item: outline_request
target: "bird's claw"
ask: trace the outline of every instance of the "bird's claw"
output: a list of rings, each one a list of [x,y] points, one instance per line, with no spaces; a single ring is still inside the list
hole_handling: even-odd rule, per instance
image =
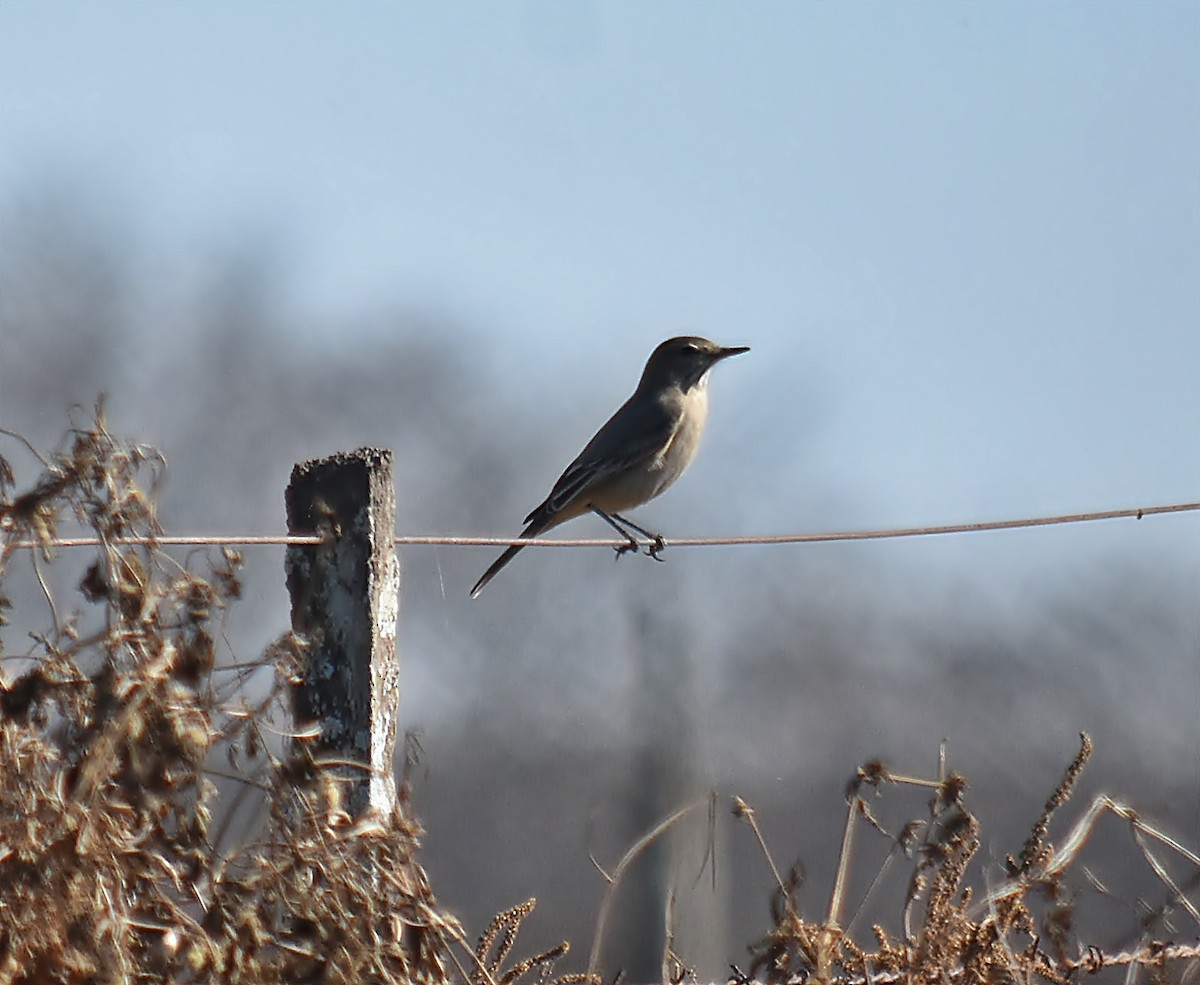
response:
[[[666,542],[662,535],[654,534],[650,542],[645,548],[646,555],[660,562],[666,560],[659,555],[666,547]],[[630,535],[624,543],[614,547],[616,559],[627,553],[639,553],[643,547],[634,536]]]
[[[639,551],[639,545],[635,539],[631,538],[628,541],[614,548],[615,554],[614,560],[617,560],[626,553],[633,552],[635,553]]]

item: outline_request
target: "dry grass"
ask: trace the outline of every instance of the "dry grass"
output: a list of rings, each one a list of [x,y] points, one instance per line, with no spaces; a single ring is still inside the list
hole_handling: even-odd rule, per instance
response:
[[[777,879],[770,932],[753,948],[749,976],[735,969],[734,981],[871,983],[898,981],[921,983],[1064,983],[1115,968],[1128,983],[1144,970],[1156,982],[1193,982],[1200,978],[1200,913],[1186,894],[1200,885],[1200,856],[1140,819],[1134,810],[1100,795],[1074,823],[1057,851],[1047,840],[1051,822],[1067,802],[1093,750],[1090,738],[1083,733],[1080,748],[1033,825],[1018,858],[1008,857],[1001,875],[990,884],[978,873],[974,885],[967,879],[979,851],[981,822],[966,805],[967,778],[953,773],[932,781],[893,774],[878,761],[862,766],[846,791],[849,809],[829,911],[823,921],[802,918],[796,904],[797,874],[781,877],[760,832],[752,808],[735,797],[734,814],[751,828]],[[1110,954],[1079,939],[1074,926],[1076,894],[1065,879],[1101,819],[1109,814],[1127,823],[1135,849],[1163,884],[1165,902],[1145,916],[1131,946]],[[870,944],[858,941],[846,930],[844,890],[855,829],[864,824],[888,838],[894,846],[871,888],[897,857],[912,861],[899,932],[874,925]],[[883,828],[870,804],[885,786],[925,787],[932,792],[926,817],[910,821],[894,834]],[[1182,913],[1192,927],[1171,941],[1157,939],[1152,932],[1173,912]],[[1157,853],[1164,848],[1193,873],[1187,886],[1174,883]]]
[[[224,615],[241,593],[237,553],[193,554],[184,565],[156,548],[155,492],[164,466],[156,452],[112,438],[99,407],[93,421],[70,432],[61,449],[41,458],[42,477],[18,493],[8,463],[0,457],[0,617],[5,616],[4,580],[14,563],[28,556],[48,622],[24,653],[0,653],[0,983],[83,982],[448,982],[506,985],[522,980],[596,983],[604,927],[621,875],[647,846],[702,803],[679,810],[638,841],[609,875],[587,972],[553,977],[566,943],[523,960],[512,957],[519,930],[536,905],[532,899],[498,915],[472,947],[456,919],[441,910],[416,857],[421,833],[403,789],[394,813],[353,818],[345,812],[336,774],[311,760],[303,740],[287,736],[287,697],[305,652],[301,640],[286,634],[252,665],[231,663],[221,645]],[[776,868],[749,806],[735,799],[735,813],[756,835],[777,881],[770,932],[755,946],[748,976],[735,970],[734,983],[760,977],[775,982],[1063,982],[1107,967],[1146,971],[1155,982],[1197,980],[1198,945],[1141,938],[1121,954],[1103,954],[1075,941],[1065,877],[1100,818],[1114,815],[1128,825],[1134,844],[1166,888],[1167,904],[1200,929],[1200,916],[1191,900],[1200,874],[1177,886],[1159,852],[1200,873],[1200,858],[1106,797],[1093,802],[1056,850],[1047,840],[1051,822],[1066,804],[1091,751],[1087,737],[1019,852],[991,884],[971,886],[981,823],[965,803],[966,780],[954,774],[926,780],[894,775],[878,762],[864,767],[847,790],[849,810],[829,910],[824,920],[805,919],[796,906],[797,875]],[[865,824],[893,840],[889,860],[910,859],[905,905],[896,930],[873,927],[870,943],[853,940],[845,890],[855,834]],[[83,530],[103,544],[77,576],[76,609],[64,610],[54,538]],[[874,797],[894,786],[929,789],[927,815],[889,833],[871,810]],[[225,850],[240,801],[259,797],[267,819],[262,833]],[[670,900],[663,978],[680,982],[688,973],[672,949]],[[258,667],[273,675],[259,700],[251,699],[246,676]],[[14,546],[30,539],[42,546],[30,552]]]
[[[254,705],[238,685],[248,668],[217,665],[221,618],[240,593],[237,554],[194,555],[185,567],[148,544],[129,546],[120,539],[157,535],[153,493],[163,464],[153,451],[115,441],[98,411],[94,424],[72,431],[61,450],[44,457],[42,476],[31,489],[16,495],[8,462],[0,461],[0,578],[23,553],[30,553],[52,625],[22,654],[7,654],[0,696],[0,983],[177,981],[214,982],[442,982],[453,974],[450,946],[463,935],[456,922],[440,910],[415,856],[420,828],[401,805],[392,815],[352,819],[341,810],[336,778],[305,760],[303,742],[288,744],[297,754],[281,755],[269,729],[287,695],[301,647],[286,636],[266,656],[274,670],[274,687]],[[46,571],[56,559],[51,541],[63,528],[92,532],[104,543],[78,583],[81,608],[64,613]],[[264,799],[269,820],[262,837],[223,853],[215,818],[228,811],[213,780],[223,776]],[[44,545],[35,552],[18,552],[13,544],[31,538]]]

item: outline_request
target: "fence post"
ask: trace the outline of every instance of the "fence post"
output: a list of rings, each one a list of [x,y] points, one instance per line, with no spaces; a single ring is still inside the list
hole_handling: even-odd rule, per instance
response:
[[[318,727],[319,735],[310,746],[315,756],[361,763],[366,768],[340,767],[347,785],[345,807],[355,817],[369,808],[391,813],[396,795],[392,763],[399,698],[399,667],[395,645],[400,569],[394,545],[395,498],[392,477],[392,455],[389,450],[365,448],[295,465],[285,496],[289,534],[324,536],[322,544],[288,546],[285,559],[286,579],[291,600],[293,630],[308,643],[306,664],[291,696],[296,730]]]

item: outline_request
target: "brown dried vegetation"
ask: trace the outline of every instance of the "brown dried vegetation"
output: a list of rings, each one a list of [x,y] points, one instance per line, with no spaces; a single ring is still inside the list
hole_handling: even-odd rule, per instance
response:
[[[442,982],[451,977],[450,945],[463,937],[455,920],[440,911],[415,855],[420,829],[401,804],[392,815],[352,819],[341,811],[336,779],[327,771],[303,768],[303,742],[282,745],[269,731],[293,675],[299,642],[286,636],[265,655],[275,680],[256,704],[240,686],[249,668],[218,664],[224,610],[240,595],[237,554],[193,555],[184,566],[157,549],[153,494],[163,463],[154,451],[117,442],[107,431],[99,407],[94,424],[72,431],[62,449],[42,459],[43,475],[28,491],[14,495],[12,469],[0,458],[0,578],[22,554],[30,555],[53,625],[24,654],[5,653],[0,692],[0,983],[180,981],[197,982]],[[64,615],[48,579],[56,538],[63,532],[95,535],[102,545],[77,586],[88,606]],[[266,802],[265,834],[229,851],[217,850],[225,828],[214,820],[236,807],[220,796],[217,778],[229,789],[253,791]],[[15,546],[31,539],[41,545],[31,552]]]
[[[307,757],[304,740],[286,737],[287,697],[303,657],[303,642],[286,634],[255,664],[238,666],[220,651],[225,613],[241,592],[237,553],[192,554],[184,565],[158,549],[154,502],[164,463],[155,451],[113,439],[98,408],[93,422],[70,433],[62,449],[43,458],[41,479],[18,495],[9,463],[0,456],[0,625],[5,615],[4,578],[16,558],[28,557],[52,624],[22,653],[0,654],[0,985],[49,982],[448,982],[505,985],[523,980],[600,983],[596,968],[607,906],[627,864],[696,805],[679,810],[638,842],[610,877],[587,972],[553,977],[567,944],[513,961],[514,944],[534,900],[498,914],[473,948],[456,920],[439,908],[416,856],[420,833],[404,789],[390,816],[346,814],[337,776]],[[980,821],[965,805],[966,779],[954,773],[927,781],[895,775],[879,762],[865,765],[847,789],[848,815],[828,916],[817,922],[801,917],[796,902],[798,869],[783,877],[771,858],[750,806],[735,797],[734,814],[754,832],[776,880],[771,931],[753,949],[749,976],[735,970],[733,981],[1060,983],[1108,968],[1147,972],[1154,981],[1194,981],[1198,976],[1200,915],[1189,897],[1200,881],[1200,857],[1109,798],[1097,798],[1056,849],[1047,841],[1051,821],[1065,804],[1092,750],[1087,736],[1017,857],[980,889],[967,884],[980,846]],[[1122,953],[1103,954],[1073,936],[1071,895],[1062,881],[1100,818],[1111,815],[1127,823],[1137,848],[1167,889],[1165,906],[1196,925],[1169,943],[1144,934]],[[856,918],[842,920],[854,833],[864,824],[892,841],[889,857],[913,861],[899,931],[874,926],[870,945],[852,939]],[[65,614],[54,585],[57,538],[82,531],[101,543],[76,584],[85,606]],[[871,800],[895,785],[932,790],[927,814],[891,834],[873,813]],[[243,795],[262,799],[263,833],[226,849],[230,824]],[[1156,853],[1164,847],[1198,874],[1177,886]],[[258,667],[273,675],[256,702],[246,681]],[[663,962],[674,982],[688,977],[679,961]]]
[[[772,905],[772,928],[754,948],[748,977],[735,970],[734,982],[759,978],[778,983],[821,982],[862,983],[902,981],[916,983],[1064,983],[1113,968],[1128,982],[1144,968],[1155,981],[1195,981],[1200,971],[1200,915],[1186,893],[1200,884],[1200,855],[1142,821],[1133,810],[1104,796],[1097,797],[1056,850],[1046,839],[1055,813],[1067,803],[1093,748],[1090,738],[1083,733],[1080,749],[1036,820],[1018,858],[1007,857],[1004,872],[979,892],[966,879],[979,850],[981,822],[965,805],[966,779],[953,773],[935,781],[895,775],[879,762],[865,764],[847,789],[849,811],[829,914],[823,923],[802,918],[795,903],[798,878],[780,879],[748,805],[735,797],[733,813],[752,828],[779,883]],[[1148,913],[1131,946],[1111,954],[1080,941],[1074,931],[1074,895],[1064,879],[1101,818],[1111,814],[1129,824],[1135,845],[1166,889],[1164,905]],[[843,887],[855,827],[861,821],[893,841],[888,861],[905,856],[913,861],[902,917],[903,934],[893,934],[880,925],[873,926],[873,945],[857,944],[842,925]],[[894,836],[873,815],[869,800],[888,784],[932,789],[927,818],[910,821]],[[1192,931],[1170,942],[1154,938],[1152,928],[1176,910],[1192,922]],[[1175,885],[1150,844],[1166,848],[1194,873],[1188,886]]]

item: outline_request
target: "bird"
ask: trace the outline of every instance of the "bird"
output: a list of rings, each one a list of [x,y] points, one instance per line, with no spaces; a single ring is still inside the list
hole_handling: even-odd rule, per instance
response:
[[[652,541],[646,552],[658,561],[666,543],[662,535],[650,531],[625,518],[621,513],[657,498],[679,478],[695,456],[706,422],[708,410],[707,385],[709,371],[722,360],[750,350],[748,346],[722,346],[699,336],[678,336],[662,342],[651,352],[634,392],[606,422],[559,477],[546,499],[525,517],[521,539],[532,538],[588,512],[596,513],[627,540],[616,548],[617,556],[640,549],[632,530]],[[470,598],[477,598],[488,583],[523,549],[524,544],[514,544],[502,553],[482,575],[471,590]]]

